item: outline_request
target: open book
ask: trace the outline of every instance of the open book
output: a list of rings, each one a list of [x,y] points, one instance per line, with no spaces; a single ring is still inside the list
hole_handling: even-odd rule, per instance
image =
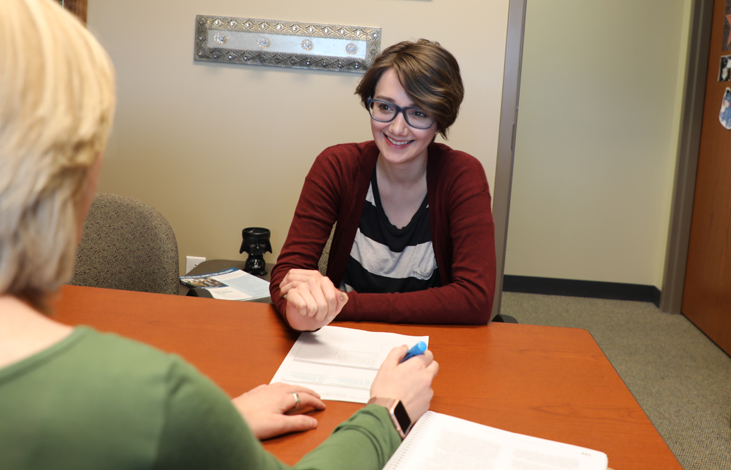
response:
[[[439,413],[428,411],[419,419],[397,451],[388,462],[383,470],[421,470],[452,469],[469,470],[607,470],[609,462],[605,453],[567,444],[509,432]]]

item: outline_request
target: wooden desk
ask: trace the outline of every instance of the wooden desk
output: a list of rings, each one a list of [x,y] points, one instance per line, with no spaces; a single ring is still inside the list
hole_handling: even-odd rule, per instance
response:
[[[430,347],[440,365],[440,372],[433,385],[435,393],[431,409],[447,414],[511,431],[569,443],[602,451],[609,455],[609,465],[616,470],[683,469],[589,333],[578,329],[494,323],[489,326],[466,327],[337,322],[338,326],[430,336]],[[84,324],[139,340],[184,357],[233,396],[270,381],[298,335],[285,327],[271,305],[72,286],[65,286],[56,302],[57,320],[71,325]],[[335,426],[356,411],[361,405],[328,401],[326,410],[315,414],[319,422],[319,429],[266,441],[265,447],[285,462],[292,464],[326,438]]]

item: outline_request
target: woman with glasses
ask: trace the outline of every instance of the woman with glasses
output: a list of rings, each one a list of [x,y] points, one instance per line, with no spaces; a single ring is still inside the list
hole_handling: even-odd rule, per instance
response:
[[[333,146],[319,155],[306,178],[287,238],[271,276],[270,292],[277,310],[296,330],[315,330],[337,318],[342,320],[453,324],[484,324],[489,322],[495,287],[494,231],[488,182],[478,159],[434,141],[437,133],[445,138],[458,113],[464,92],[457,60],[437,43],[422,39],[416,42],[401,42],[384,50],[364,75],[356,90],[369,113],[373,141]],[[326,275],[319,273],[318,262],[331,236]]]

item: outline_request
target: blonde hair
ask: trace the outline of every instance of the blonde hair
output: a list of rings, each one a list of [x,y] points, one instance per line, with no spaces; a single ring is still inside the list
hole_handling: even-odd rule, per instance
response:
[[[114,72],[110,59],[97,41],[75,17],[50,0],[0,0],[0,292],[21,298],[40,310],[45,310],[47,297],[70,278],[75,254],[80,201],[90,168],[104,149],[111,125],[115,105]]]

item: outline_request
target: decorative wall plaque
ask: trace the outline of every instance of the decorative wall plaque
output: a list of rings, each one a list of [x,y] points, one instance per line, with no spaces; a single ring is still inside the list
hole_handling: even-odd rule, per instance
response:
[[[362,73],[368,68],[380,50],[381,28],[281,21],[197,15],[196,22],[194,60],[229,63]]]

